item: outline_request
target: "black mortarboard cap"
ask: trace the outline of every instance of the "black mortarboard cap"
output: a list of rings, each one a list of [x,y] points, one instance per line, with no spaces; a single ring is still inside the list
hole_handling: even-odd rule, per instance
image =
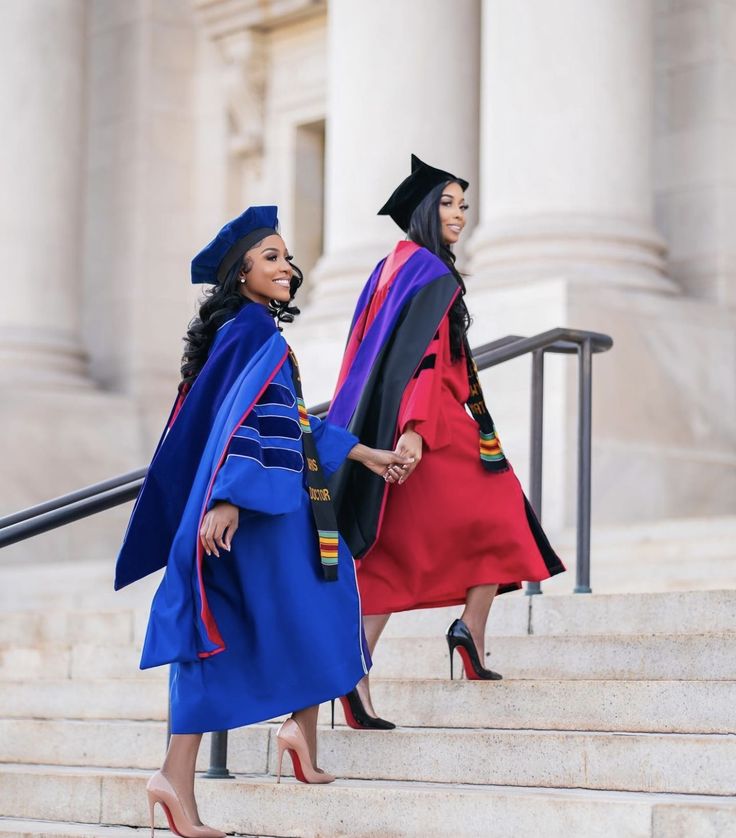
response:
[[[424,198],[437,186],[453,181],[457,181],[465,192],[470,184],[466,181],[452,174],[424,163],[416,155],[411,154],[411,174],[397,187],[383,207],[378,211],[378,215],[389,215],[403,231],[408,231],[411,215]]]
[[[212,241],[195,256],[191,264],[191,283],[209,283],[216,284],[222,281],[232,267],[245,253],[266,236],[276,233],[278,226],[278,208],[274,206],[252,206],[235,219],[225,224]]]

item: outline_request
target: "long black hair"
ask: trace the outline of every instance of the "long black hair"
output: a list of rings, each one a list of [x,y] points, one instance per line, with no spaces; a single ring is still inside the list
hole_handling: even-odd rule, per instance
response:
[[[450,247],[443,241],[439,210],[441,197],[448,183],[458,182],[451,180],[432,189],[416,208],[411,216],[408,231],[408,238],[429,250],[441,259],[456,278],[461,292],[454,302],[449,312],[451,357],[453,361],[459,360],[462,356],[468,330],[472,320],[464,300],[466,289],[463,278],[455,266],[455,256]]]
[[[249,272],[252,263],[246,254],[234,264],[223,281],[215,285],[206,292],[198,313],[191,321],[184,339],[185,347],[181,364],[181,377],[180,390],[187,390],[191,386],[206,362],[213,340],[219,328],[238,313],[243,306],[252,302],[240,292],[240,284],[239,275],[242,268]],[[274,316],[280,329],[282,323],[291,323],[300,312],[298,308],[291,303],[303,281],[303,274],[295,264],[291,263],[293,272],[290,284],[290,298],[287,302],[269,301],[268,311]]]

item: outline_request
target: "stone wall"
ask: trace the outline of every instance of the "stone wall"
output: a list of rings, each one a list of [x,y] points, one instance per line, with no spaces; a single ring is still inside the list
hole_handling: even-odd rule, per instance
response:
[[[0,169],[0,242],[6,267],[0,320],[0,410],[4,472],[0,509],[6,512],[146,462],[173,396],[184,330],[199,291],[188,284],[189,259],[223,222],[250,203],[278,201],[284,235],[309,275],[300,299],[303,315],[287,334],[301,357],[307,398],[316,403],[332,394],[352,306],[363,278],[399,236],[395,227],[374,213],[407,169],[410,151],[469,178],[472,212],[459,264],[468,274],[473,343],[565,325],[610,332],[617,345],[594,363],[594,520],[599,523],[732,513],[736,486],[736,401],[734,335],[736,169],[736,2],[732,0],[567,0],[536,6],[516,0],[352,0],[345,2],[226,0],[106,2],[102,0],[10,0],[0,13],[0,106],[9,117]],[[547,362],[544,520],[554,532],[574,522],[576,393],[573,362],[557,357]],[[526,478],[528,434],[528,360],[483,374],[502,437],[522,479]],[[88,522],[73,536],[46,536],[43,551],[58,556],[111,553],[120,539],[125,510],[107,524]],[[3,552],[3,561],[35,553],[33,544]]]

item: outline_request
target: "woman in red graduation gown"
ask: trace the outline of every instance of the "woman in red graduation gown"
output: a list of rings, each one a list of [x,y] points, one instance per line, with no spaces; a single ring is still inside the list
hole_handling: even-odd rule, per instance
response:
[[[519,589],[521,580],[540,581],[565,569],[548,542],[501,447],[482,394],[466,335],[470,319],[464,300],[465,286],[455,267],[452,247],[459,239],[466,222],[465,181],[412,157],[412,172],[395,191],[379,214],[389,214],[408,235],[373,271],[358,302],[329,419],[350,429],[368,444],[397,450],[414,460],[410,466],[396,467],[396,485],[346,465],[338,475],[336,489],[340,529],[359,561],[358,576],[367,642],[372,652],[392,612],[462,604],[465,609],[447,632],[451,664],[454,649],[460,653],[468,679],[497,680],[501,675],[483,667],[485,625],[494,596],[500,591]],[[342,700],[348,722],[353,727],[388,729],[395,725],[375,716],[367,676]]]

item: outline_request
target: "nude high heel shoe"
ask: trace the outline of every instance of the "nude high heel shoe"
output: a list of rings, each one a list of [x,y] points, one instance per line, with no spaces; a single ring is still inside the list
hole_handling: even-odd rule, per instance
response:
[[[297,722],[292,718],[288,718],[281,726],[277,734],[278,754],[278,764],[277,783],[281,783],[281,775],[283,755],[286,750],[291,757],[296,779],[306,784],[324,784],[333,782],[335,777],[315,768],[312,763],[307,743],[303,733]]]
[[[181,838],[226,838],[226,833],[204,825],[193,825],[185,813],[175,790],[163,774],[159,770],[150,779],[146,787],[151,821],[151,836],[154,837],[154,811],[156,803],[160,804],[166,816],[170,830]]]

